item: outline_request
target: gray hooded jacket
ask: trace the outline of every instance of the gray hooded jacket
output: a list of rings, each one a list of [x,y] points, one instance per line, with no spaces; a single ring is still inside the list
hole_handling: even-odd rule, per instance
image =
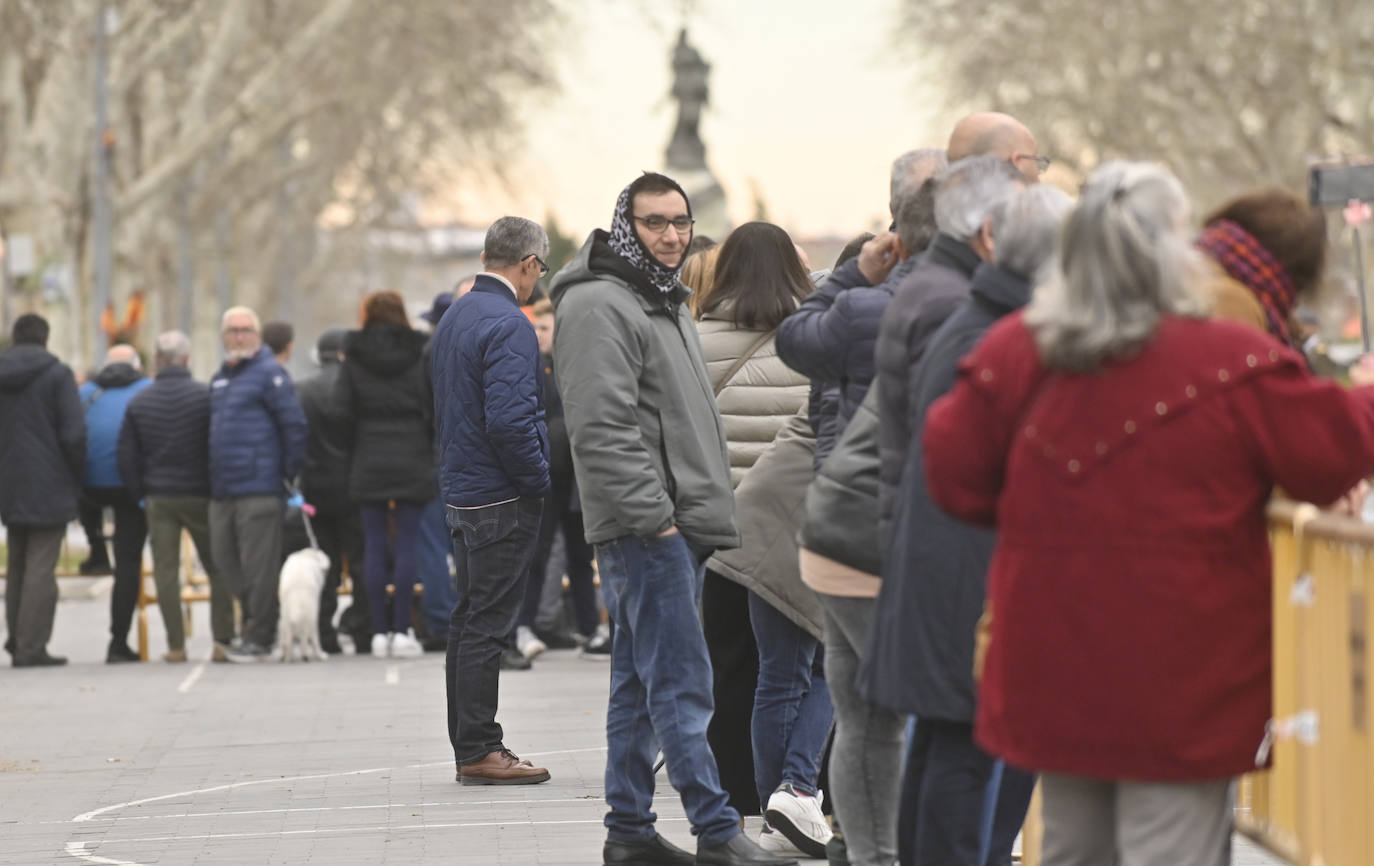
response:
[[[675,525],[688,541],[702,548],[734,548],[739,542],[724,431],[704,361],[695,325],[683,303],[689,291],[683,286],[667,294],[635,279],[635,271],[609,248],[604,231],[595,231],[574,260],[553,279],[551,296],[557,310],[554,355],[583,509],[587,540],[594,544],[629,535],[651,537]]]

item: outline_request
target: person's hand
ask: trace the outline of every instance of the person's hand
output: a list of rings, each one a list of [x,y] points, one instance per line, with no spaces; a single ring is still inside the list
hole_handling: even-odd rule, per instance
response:
[[[304,496],[299,492],[294,492],[287,498],[286,503],[287,507],[297,509],[302,508],[305,504]]]
[[[864,244],[858,258],[858,268],[870,285],[876,286],[883,282],[900,260],[897,248],[899,238],[894,232],[888,231],[876,236]]]
[[[1374,354],[1364,354],[1348,370],[1352,385],[1361,386],[1374,385]]]
[[[669,527],[658,534],[658,538],[667,538],[678,534],[678,528],[674,525],[670,525]]]

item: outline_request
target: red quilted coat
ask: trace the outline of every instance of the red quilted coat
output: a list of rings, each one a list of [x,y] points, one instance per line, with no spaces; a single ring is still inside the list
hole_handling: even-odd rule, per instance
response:
[[[1249,328],[1224,322],[1167,318],[1141,354],[1092,374],[1049,372],[1043,366],[1020,314],[1002,320],[963,362],[957,386],[930,409],[923,438],[930,491],[940,506],[961,519],[998,528],[999,538],[988,580],[993,626],[977,713],[977,739],[989,751],[1027,769],[1107,779],[1178,781],[1228,777],[1252,769],[1271,711],[1271,571],[1264,510],[1275,483],[1299,499],[1329,504],[1374,470],[1374,388],[1348,390],[1310,376],[1301,357]]]

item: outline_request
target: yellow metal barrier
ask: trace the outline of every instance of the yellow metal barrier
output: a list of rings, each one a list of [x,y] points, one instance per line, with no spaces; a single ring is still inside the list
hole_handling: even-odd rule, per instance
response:
[[[1374,723],[1374,699],[1368,677],[1374,666],[1374,647],[1368,638],[1374,626],[1374,605],[1370,605],[1369,565],[1374,553],[1374,529],[1350,518],[1310,513],[1291,503],[1277,502],[1270,509],[1271,541],[1274,557],[1274,768],[1245,778],[1238,799],[1237,822],[1240,829],[1286,859],[1302,866],[1365,866],[1374,862],[1374,754],[1369,727]]]

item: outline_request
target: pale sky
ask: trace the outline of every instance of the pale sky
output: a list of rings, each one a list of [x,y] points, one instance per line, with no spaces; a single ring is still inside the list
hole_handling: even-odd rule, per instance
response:
[[[898,57],[892,47],[898,0],[696,0],[688,17],[689,39],[710,64],[711,103],[700,124],[710,166],[725,189],[735,224],[751,219],[755,184],[767,205],[771,219],[798,237],[826,234],[846,236],[887,223],[888,170],[893,157],[917,146],[944,145],[949,125],[941,112],[942,94],[920,84],[924,76],[909,56]],[[465,190],[460,196],[462,221],[479,226],[509,211],[539,219],[555,213],[564,229],[580,239],[593,227],[606,227],[618,191],[643,169],[661,169],[677,110],[667,96],[671,85],[670,55],[682,17],[680,4],[634,0],[555,0],[571,19],[550,61],[561,84],[560,93],[531,107],[525,149],[510,168],[517,189]]]

